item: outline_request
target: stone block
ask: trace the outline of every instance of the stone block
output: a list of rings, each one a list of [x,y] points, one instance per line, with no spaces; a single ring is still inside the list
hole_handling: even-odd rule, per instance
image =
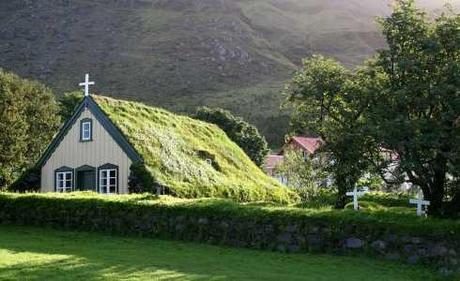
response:
[[[388,253],[385,257],[385,259],[392,261],[397,261],[401,258],[400,254],[399,254],[395,252],[391,252],[393,253]]]
[[[412,255],[408,257],[407,262],[410,264],[417,264],[419,260],[419,256],[417,255]]]
[[[372,241],[371,247],[375,250],[381,252],[385,250],[387,246],[387,243],[385,241],[381,240],[377,240],[373,242]]]
[[[361,239],[354,237],[352,237],[347,239],[345,245],[347,248],[354,249],[358,249],[363,247],[364,245],[363,239],[362,241]]]
[[[448,253],[448,249],[444,246],[439,244],[436,244],[435,246],[431,248],[430,255],[433,256],[444,256]]]
[[[410,239],[411,243],[416,244],[420,244],[422,243],[422,239],[418,237],[413,237]]]

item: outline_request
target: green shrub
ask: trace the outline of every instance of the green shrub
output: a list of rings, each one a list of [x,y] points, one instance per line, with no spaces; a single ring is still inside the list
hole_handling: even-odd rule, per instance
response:
[[[359,202],[371,202],[382,207],[410,207],[409,200],[412,196],[410,194],[401,192],[380,192],[372,191],[359,198]],[[299,203],[299,207],[309,208],[334,207],[335,202],[337,194],[336,189],[332,188],[323,188],[319,189],[318,193],[307,201],[300,204]],[[348,197],[346,202],[351,202],[352,198]]]
[[[363,235],[367,233],[386,233],[391,232],[405,234],[429,235],[458,238],[460,234],[460,220],[425,218],[417,217],[414,209],[401,207],[385,208],[373,202],[360,202],[365,207],[363,211],[357,212],[350,210],[335,210],[330,208],[312,209],[279,206],[272,203],[237,203],[231,200],[219,199],[183,199],[167,196],[156,196],[149,194],[115,195],[107,196],[89,192],[75,192],[66,194],[59,193],[39,194],[28,194],[0,193],[0,222],[11,222],[23,224],[61,226],[79,229],[92,229],[107,230],[117,232],[132,232],[138,220],[144,220],[153,217],[166,217],[170,215],[192,217],[206,217],[218,220],[233,219],[248,219],[252,221],[271,222],[280,222],[284,225],[318,223],[336,228],[347,227],[353,225],[361,229]],[[123,228],[120,223],[128,228]]]
[[[305,201],[303,201],[300,205],[299,203],[299,207],[308,208],[317,208],[330,207],[334,207],[337,196],[337,192],[336,189],[332,188],[320,188],[316,193],[314,196],[309,197],[309,200]],[[302,198],[304,196],[298,195]]]
[[[83,100],[84,96],[82,91],[75,91],[73,92],[65,93],[61,96],[58,98],[59,106],[59,115],[61,116],[61,120],[65,122],[66,121],[71,118],[75,110],[81,102]]]
[[[401,192],[370,192],[363,196],[361,199],[365,201],[378,203],[379,204],[383,206],[392,207],[405,207],[409,206],[409,199],[412,198],[410,194]]]
[[[0,68],[0,189],[7,187],[19,178],[22,173],[27,169],[33,166],[42,153],[59,127],[60,121],[58,114],[59,109],[51,89],[38,82],[24,79],[10,72],[5,71]]]
[[[146,166],[142,163],[133,163],[130,167],[130,173],[128,181],[128,188],[130,193],[147,193],[145,192],[154,193],[160,193],[162,186],[153,178],[152,174],[148,171]]]
[[[230,139],[240,146],[256,165],[262,167],[262,166],[269,151],[267,142],[263,136],[259,132],[256,127],[243,120],[241,117],[234,116],[230,111],[218,108],[199,107],[194,117],[194,118],[217,125],[225,132]]]
[[[41,170],[40,168],[35,166],[26,170],[24,173],[22,173],[20,177],[8,187],[9,192],[10,191],[21,192],[39,191],[40,190],[41,180]]]

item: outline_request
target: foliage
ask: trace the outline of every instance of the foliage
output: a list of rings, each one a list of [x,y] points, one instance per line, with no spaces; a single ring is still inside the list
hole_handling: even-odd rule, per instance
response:
[[[306,281],[323,280],[333,281],[354,280],[365,280],[372,275],[374,281],[390,280],[395,281],[419,280],[434,281],[438,278],[431,270],[420,267],[404,265],[392,262],[375,260],[364,257],[345,257],[333,255],[299,255],[276,253],[181,242],[130,237],[110,236],[93,233],[70,231],[62,231],[41,228],[9,226],[1,225],[0,230],[0,280],[47,280],[72,281],[76,279],[83,280],[124,280],[129,281],[170,280],[256,280],[277,281],[281,279],[288,281],[302,280]]]
[[[119,128],[142,157],[145,168],[158,185],[165,187],[166,193],[181,197],[191,198],[202,197],[218,197],[229,198],[239,201],[270,201],[282,203],[296,202],[298,198],[296,194],[263,173],[234,142],[230,140],[224,132],[215,125],[174,114],[164,110],[147,106],[140,103],[122,101],[100,96],[92,96],[102,109]],[[212,158],[210,164],[203,156]]]
[[[349,210],[337,210],[329,208],[309,209],[274,205],[270,204],[240,203],[223,199],[184,199],[167,196],[156,196],[149,194],[120,195],[108,196],[90,192],[76,192],[67,194],[58,193],[38,194],[26,194],[0,193],[0,221],[6,221],[23,224],[44,225],[74,229],[108,231],[124,234],[132,232],[139,233],[139,226],[147,222],[143,220],[160,216],[177,215],[188,217],[200,218],[204,217],[213,218],[249,219],[255,221],[287,222],[316,223],[326,224],[341,227],[354,225],[363,231],[393,233],[397,234],[438,235],[450,239],[456,239],[460,231],[460,220],[416,217],[414,208],[388,207],[371,200],[367,200],[380,207],[360,212]],[[194,232],[189,234],[191,239],[196,236]],[[69,218],[68,213],[74,214]]]
[[[372,191],[367,193],[359,199],[359,200],[361,206],[361,202],[368,202],[373,203],[377,205],[382,209],[396,207],[408,207],[408,203],[410,198],[414,198],[415,195],[403,192],[390,192]],[[312,197],[308,201],[300,203],[298,207],[307,208],[330,208],[334,206],[336,198],[336,191],[332,188],[322,188]],[[349,203],[352,201],[350,196],[345,201]],[[412,210],[408,210],[408,213],[412,212]]]
[[[298,203],[298,207],[305,208],[331,208],[335,205],[337,197],[337,192],[335,188],[329,187],[331,188],[320,188],[314,195],[309,197],[308,200],[303,200],[299,205]]]
[[[40,167],[34,166],[30,168],[29,168],[20,175],[18,179],[9,186],[8,185],[8,190],[10,191],[21,192],[36,192],[40,190],[41,182],[41,171]]]
[[[368,134],[384,147],[399,156],[399,168],[409,179],[414,184],[420,187],[423,191],[425,198],[431,201],[429,213],[437,215],[446,214],[446,196],[450,177],[458,178],[458,168],[460,164],[460,153],[459,149],[460,137],[459,115],[460,111],[460,14],[444,14],[432,21],[424,12],[416,8],[413,0],[399,0],[391,16],[380,20],[382,30],[387,42],[388,49],[381,51],[372,66],[372,71],[378,72],[385,77],[378,90],[371,97],[369,109],[366,114]],[[457,190],[452,197],[451,205],[455,205],[460,214],[460,188],[457,184]]]
[[[60,108],[59,113],[61,117],[61,120],[65,121],[69,119],[75,111],[76,107],[80,104],[84,97],[82,92],[80,91],[76,91],[72,92],[66,93],[58,98],[59,106]]]
[[[145,193],[147,192],[152,193],[159,193],[159,185],[152,176],[152,175],[148,170],[146,166],[142,163],[133,163],[130,167],[130,173],[128,183],[129,193]]]
[[[16,75],[0,69],[0,184],[0,188],[7,186],[13,182],[23,171],[32,166],[44,150],[59,126],[58,108],[50,89],[37,82],[23,79]]]
[[[264,163],[265,159],[269,151],[267,142],[263,136],[261,136],[256,127],[243,120],[242,118],[234,116],[231,112],[218,108],[199,107],[194,117],[195,118],[207,122],[215,124],[221,128],[228,136],[232,140],[242,148],[252,161],[261,168]]]
[[[301,151],[289,149],[284,151],[284,157],[282,163],[275,168],[275,173],[281,176],[286,180],[289,187],[294,188],[301,198],[302,202],[308,202],[312,198],[316,196],[327,176],[323,171],[323,163],[317,158],[311,155],[304,157]]]
[[[369,202],[373,202],[382,206],[387,207],[407,207],[408,203],[411,198],[415,198],[410,194],[401,192],[372,192],[365,194],[360,200]]]
[[[319,151],[329,154],[331,159],[328,169],[333,173],[338,192],[336,207],[343,208],[346,200],[345,192],[352,188],[365,172],[368,165],[363,157],[366,153],[365,148],[369,145],[363,135],[359,133],[362,121],[362,114],[361,105],[357,101],[361,91],[352,79],[353,75],[336,61],[320,56],[313,56],[312,58],[303,60],[302,68],[295,73],[284,92],[287,96],[286,105],[293,108],[291,122],[292,130],[298,134],[304,134],[312,132],[321,136],[325,143]]]
[[[378,173],[368,173],[364,175],[357,181],[356,186],[358,189],[361,188],[366,187],[373,191],[392,191],[392,186],[386,185],[385,182]]]
[[[337,62],[317,56],[304,61],[303,68],[296,73],[287,88],[288,104],[294,105],[293,123],[294,129],[311,131],[320,135],[327,142],[323,149],[332,153],[333,161],[332,167],[339,192],[339,206],[343,206],[346,188],[352,188],[363,174],[376,171],[387,181],[386,174],[390,165],[397,161],[395,174],[408,177],[409,181],[423,189],[425,198],[431,201],[429,213],[433,215],[454,215],[460,212],[460,189],[457,181],[460,159],[458,145],[460,138],[458,117],[460,113],[460,98],[458,94],[460,86],[460,15],[443,15],[432,21],[410,0],[399,0],[391,16],[379,20],[389,49],[380,51],[377,57],[353,73],[348,72]],[[393,157],[384,157],[384,151],[388,151]]]

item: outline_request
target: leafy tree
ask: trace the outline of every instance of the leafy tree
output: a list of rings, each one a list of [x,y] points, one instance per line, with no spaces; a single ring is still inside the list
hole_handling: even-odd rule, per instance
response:
[[[58,128],[60,121],[58,114],[58,108],[50,89],[37,82],[22,79],[16,75],[0,69],[0,183],[0,187],[4,187],[10,184],[27,168],[33,165],[45,148]]]
[[[460,155],[459,151],[460,131],[460,14],[444,14],[433,21],[417,8],[412,0],[399,0],[391,16],[380,20],[388,48],[379,52],[376,58],[354,73],[350,73],[333,60],[317,57],[304,61],[303,68],[296,73],[287,88],[288,104],[295,106],[292,122],[296,130],[309,130],[318,134],[326,141],[325,150],[332,152],[334,161],[330,168],[334,173],[339,192],[338,204],[340,208],[344,190],[353,186],[365,170],[372,168],[383,174],[389,162],[394,161],[394,157],[384,157],[382,151],[386,150],[398,158],[398,174],[406,175],[411,182],[422,189],[425,197],[432,202],[428,211],[432,215],[452,215],[460,212],[460,194],[459,179]]]
[[[363,156],[366,152],[365,147],[369,145],[366,140],[360,132],[363,119],[362,115],[364,111],[360,102],[362,93],[360,84],[354,82],[354,75],[333,59],[325,58],[321,56],[313,56],[312,58],[303,60],[303,67],[296,72],[284,92],[288,96],[285,105],[293,107],[291,123],[294,132],[303,134],[312,132],[318,134],[326,142],[321,150],[330,154],[332,159],[328,168],[334,176],[338,191],[336,208],[344,208],[346,201],[346,192],[353,187],[365,171],[368,165]]]
[[[460,189],[454,180],[459,178],[460,108],[460,14],[442,15],[433,21],[428,18],[424,12],[416,8],[413,0],[399,0],[391,16],[379,20],[389,48],[380,52],[376,60],[375,70],[385,75],[387,81],[380,90],[375,92],[371,101],[372,106],[367,115],[369,134],[384,147],[397,153],[400,159],[400,168],[408,177],[411,182],[422,189],[425,197],[432,202],[428,213],[438,215],[445,212],[448,187],[449,186],[452,205],[457,205],[457,212],[460,211]]]
[[[323,163],[320,158],[314,158],[313,156],[309,155],[305,157],[301,151],[290,149],[284,151],[284,158],[281,164],[278,165],[275,169],[275,173],[286,179],[288,186],[297,190],[297,192],[301,198],[302,202],[307,202],[318,194],[319,190],[326,179],[327,175],[322,168]]]
[[[262,166],[269,150],[266,140],[259,132],[256,127],[243,120],[242,118],[232,115],[229,111],[218,108],[199,107],[194,117],[200,120],[215,124],[221,128],[228,136],[232,140],[241,147],[254,163],[260,166]]]
[[[60,115],[62,120],[65,121],[69,119],[72,115],[76,108],[80,103],[83,99],[83,93],[80,91],[75,91],[73,92],[65,93],[65,94],[58,98],[59,105],[60,109],[59,112]]]

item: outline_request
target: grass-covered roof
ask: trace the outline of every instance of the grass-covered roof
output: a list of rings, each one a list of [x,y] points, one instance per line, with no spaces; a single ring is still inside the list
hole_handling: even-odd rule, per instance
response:
[[[122,132],[128,140],[142,157],[147,171],[160,184],[166,186],[173,195],[190,198],[197,197],[213,197],[230,198],[240,201],[261,201],[292,202],[296,200],[296,195],[260,170],[236,144],[230,140],[224,132],[215,125],[172,113],[162,109],[147,106],[141,103],[123,101],[101,96],[93,96],[94,100]]]

